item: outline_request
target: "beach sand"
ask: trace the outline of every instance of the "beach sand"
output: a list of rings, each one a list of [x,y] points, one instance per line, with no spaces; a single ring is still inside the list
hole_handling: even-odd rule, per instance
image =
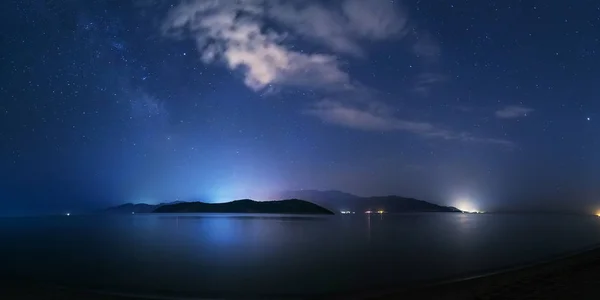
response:
[[[348,295],[332,298],[337,299],[379,299],[383,300],[392,299],[476,299],[600,299],[600,248],[567,257],[526,267],[473,278],[410,288],[376,294],[370,293],[363,295]],[[0,299],[69,299],[112,300],[145,299],[153,299],[147,297],[136,297],[129,295],[112,295],[89,291],[81,291],[65,288],[26,284],[20,282],[0,281]],[[199,299],[197,298],[178,298],[182,299]],[[267,299],[277,299],[277,297],[270,297]],[[154,299],[167,299],[159,297]]]

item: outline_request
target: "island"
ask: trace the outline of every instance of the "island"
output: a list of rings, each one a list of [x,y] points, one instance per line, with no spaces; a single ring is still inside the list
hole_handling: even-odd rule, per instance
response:
[[[462,213],[460,209],[450,206],[445,206],[421,200],[393,195],[364,197],[338,191],[299,190],[301,191],[292,191],[282,192],[271,195],[271,199],[290,199],[290,200],[264,201],[256,201],[248,199],[238,200],[225,203],[212,203],[204,202],[200,199],[193,199],[181,202],[178,197],[175,202],[163,202],[158,204],[136,203],[138,204],[128,203],[104,209],[99,213],[126,214],[176,212],[212,212],[235,213],[239,212],[248,213],[264,213],[314,214],[332,214],[335,210],[342,214],[369,213],[416,213],[427,212]]]
[[[254,213],[277,214],[319,214],[334,215],[332,211],[310,202],[297,199],[293,199],[273,201],[256,201],[249,199],[242,199],[229,202],[221,203],[189,202],[164,205],[156,208],[153,212],[156,213]]]
[[[299,190],[301,191],[287,191],[276,194],[274,198],[285,199],[303,199],[311,202],[333,211],[365,213],[382,211],[386,213],[404,213],[427,212],[439,212],[458,213],[463,212],[459,209],[454,207],[441,205],[421,200],[393,195],[363,197],[339,191]]]
[[[157,208],[165,205],[169,205],[181,203],[186,203],[182,201],[174,201],[174,202],[154,204],[140,203],[135,204],[133,203],[127,203],[120,205],[112,207],[106,208],[98,213],[119,214],[127,214],[148,213],[152,213]]]

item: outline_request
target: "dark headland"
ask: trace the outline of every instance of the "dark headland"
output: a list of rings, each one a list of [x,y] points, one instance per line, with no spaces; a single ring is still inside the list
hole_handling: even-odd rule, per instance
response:
[[[255,201],[248,199],[245,199],[222,203],[189,202],[165,205],[160,206],[154,210],[154,213],[260,213],[283,214],[323,214],[334,215],[332,211],[310,202],[294,199],[275,201]]]
[[[156,204],[138,203],[137,204],[131,203],[127,203],[120,205],[112,207],[107,208],[99,213],[120,214],[143,213],[151,213],[159,207],[169,205],[181,203],[186,203],[182,201],[175,201],[173,202]]]
[[[239,200],[227,203],[215,204],[192,201],[188,202],[178,201],[153,205],[144,203],[133,204],[129,203],[105,209],[103,213],[121,214],[163,212],[178,212],[170,210],[178,209],[182,212],[259,212],[263,210],[268,213],[272,210],[276,213],[283,213],[278,210],[290,211],[287,213],[306,213],[302,210],[318,213],[324,210],[331,214],[336,211],[350,211],[358,213],[363,213],[367,211],[384,211],[388,213],[440,212],[462,212],[458,209],[450,206],[444,206],[421,200],[393,195],[372,197],[362,197],[338,191],[301,190],[284,192],[274,195],[273,199],[291,199],[305,203],[300,205],[285,205],[276,203],[289,200],[259,202],[248,200]],[[260,203],[269,203],[265,205]]]
[[[284,199],[301,199],[306,200],[334,211],[353,211],[357,212],[374,211],[382,210],[389,213],[435,212],[462,212],[458,209],[450,206],[444,206],[429,202],[412,198],[398,196],[394,195],[363,197],[339,191],[300,190],[296,191],[285,191],[278,194],[275,198]]]

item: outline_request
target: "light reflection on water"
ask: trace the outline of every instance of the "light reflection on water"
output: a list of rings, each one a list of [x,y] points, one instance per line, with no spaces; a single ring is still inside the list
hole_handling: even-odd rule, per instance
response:
[[[218,295],[243,294],[292,294],[321,293],[373,289],[470,274],[539,260],[600,243],[600,220],[596,217],[569,216],[446,214],[430,214],[315,216],[258,215],[168,215],[80,216],[41,218],[0,219],[0,239],[7,242],[0,243],[0,263],[5,276],[21,275],[31,279],[86,286],[146,292],[161,291]]]

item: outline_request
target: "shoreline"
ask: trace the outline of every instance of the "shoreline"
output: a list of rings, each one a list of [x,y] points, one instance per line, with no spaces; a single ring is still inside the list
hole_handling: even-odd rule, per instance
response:
[[[409,299],[563,299],[574,296],[578,299],[597,299],[597,291],[594,287],[600,286],[600,245],[594,245],[582,250],[574,251],[552,258],[519,266],[511,267],[478,275],[446,280],[437,283],[425,284],[413,288],[394,291],[381,295],[368,297],[368,299],[396,299],[400,298]]]
[[[256,295],[248,297],[241,295],[231,295],[233,298],[222,298],[215,295],[205,295],[208,297],[198,297],[191,295],[177,295],[173,293],[155,294],[142,294],[83,288],[79,289],[66,286],[45,285],[17,280],[0,280],[0,299],[39,299],[43,298],[62,299],[118,300],[149,299],[277,299],[281,298],[292,299],[379,299],[383,300],[392,299],[562,299],[576,295],[577,299],[597,299],[595,287],[600,286],[600,245],[594,245],[581,250],[569,252],[555,257],[536,262],[473,275],[427,283],[417,284],[412,287],[400,287],[396,289],[385,289],[377,292],[369,291],[347,294],[294,296],[290,295]]]
[[[432,287],[449,284],[456,284],[465,281],[474,280],[500,275],[505,273],[516,272],[527,269],[539,267],[547,264],[551,264],[559,262],[563,260],[567,260],[575,258],[581,255],[585,255],[588,253],[598,251],[598,255],[600,256],[600,244],[597,244],[578,250],[571,251],[556,255],[552,257],[528,263],[520,264],[515,265],[493,270],[477,272],[472,275],[457,276],[456,278],[445,279],[422,285],[423,288]]]

